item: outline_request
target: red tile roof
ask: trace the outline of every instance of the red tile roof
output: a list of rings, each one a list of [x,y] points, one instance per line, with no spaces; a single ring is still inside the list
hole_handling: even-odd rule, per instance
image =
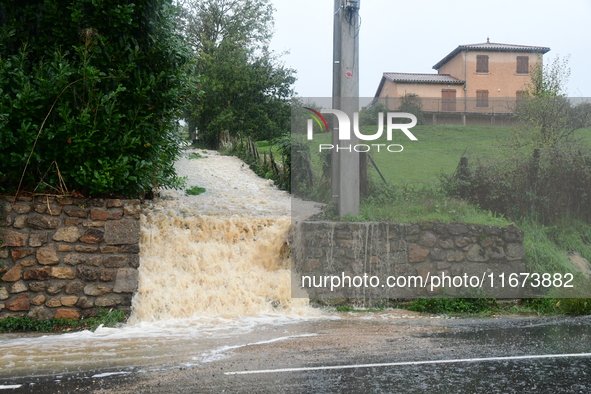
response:
[[[545,54],[547,52],[551,49],[547,47],[531,46],[496,43],[491,43],[487,41],[486,43],[476,44],[460,45],[435,65],[434,64],[433,69],[437,70],[460,52],[466,50],[475,50],[495,52],[529,52]]]

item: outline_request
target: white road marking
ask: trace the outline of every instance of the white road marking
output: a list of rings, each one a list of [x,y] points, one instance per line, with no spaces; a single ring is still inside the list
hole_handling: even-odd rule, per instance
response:
[[[478,358],[439,360],[434,360],[407,362],[383,363],[373,364],[340,365],[332,366],[310,367],[275,369],[261,370],[245,371],[225,372],[225,375],[235,375],[258,374],[271,373],[294,372],[322,370],[350,369],[361,368],[383,367],[400,366],[439,364],[470,362],[503,361],[535,359],[561,358],[576,357],[591,357],[591,353],[579,353],[577,354],[559,354],[537,355],[517,356]]]
[[[19,385],[0,385],[0,390],[9,389],[16,389],[22,387],[22,384],[17,384]]]
[[[91,378],[100,378],[107,377],[115,375],[122,375],[131,374],[131,372],[109,372],[105,373],[102,373],[91,376]]]

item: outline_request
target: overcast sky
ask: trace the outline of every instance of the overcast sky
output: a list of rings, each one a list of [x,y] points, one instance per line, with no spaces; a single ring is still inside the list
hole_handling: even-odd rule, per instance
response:
[[[591,0],[490,0],[486,1],[464,0],[445,1],[437,0],[360,0],[360,14],[362,21],[360,36],[360,97],[373,97],[384,72],[437,73],[431,67],[459,45],[482,43],[490,36],[489,42],[550,47],[551,51],[544,55],[545,63],[555,57],[570,55],[571,76],[568,85],[568,95],[574,97],[591,97]],[[270,47],[278,52],[291,51],[281,58],[285,65],[297,70],[296,94],[301,97],[330,97],[332,89],[332,58],[333,0],[272,0],[275,7],[275,34]]]

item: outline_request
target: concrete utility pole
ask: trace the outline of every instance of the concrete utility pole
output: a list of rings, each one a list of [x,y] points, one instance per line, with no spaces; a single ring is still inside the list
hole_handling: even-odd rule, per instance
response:
[[[359,29],[360,25],[359,12],[359,0],[335,0],[334,7],[333,68],[333,109],[339,109],[347,114],[352,124],[353,120],[353,113],[359,111]],[[333,130],[332,142],[335,147],[332,151],[332,190],[333,202],[337,203],[339,216],[344,216],[349,213],[359,215],[359,202],[360,198],[359,189],[360,182],[359,171],[359,154],[352,148],[359,143],[357,138],[352,132],[350,140],[338,140],[339,131],[336,126]]]

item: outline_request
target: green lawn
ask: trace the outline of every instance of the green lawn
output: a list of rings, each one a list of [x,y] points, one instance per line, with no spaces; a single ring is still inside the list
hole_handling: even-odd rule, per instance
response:
[[[389,183],[390,187],[381,187],[360,203],[360,215],[339,218],[333,207],[324,211],[325,218],[329,220],[406,222],[419,223],[425,221],[462,222],[501,226],[509,224],[513,219],[500,216],[488,211],[484,211],[461,200],[447,196],[438,186],[440,173],[453,174],[462,156],[467,156],[471,161],[503,157],[503,141],[508,139],[513,131],[507,127],[442,125],[438,126],[416,126],[410,130],[419,141],[411,141],[401,133],[393,135],[393,141],[389,142],[384,138],[377,141],[369,141],[369,144],[401,144],[405,149],[399,153],[390,153],[381,148],[381,152],[373,152],[372,156]],[[565,250],[576,250],[583,258],[591,259],[591,248],[589,241],[591,234],[591,226],[572,218],[552,226],[545,226],[527,218],[516,222],[525,232],[524,244],[528,251],[526,262],[529,272],[576,272]],[[318,179],[321,170],[321,160],[318,150],[319,144],[330,144],[331,136],[327,133],[314,135],[314,141],[308,141],[312,154],[313,169]],[[589,313],[591,307],[586,299],[574,299],[564,304],[565,309],[560,313]],[[581,138],[580,147],[587,150],[591,143],[591,128],[578,130],[577,136]],[[376,171],[368,162],[370,175],[378,185],[382,183]],[[533,305],[534,309],[543,306],[558,311],[558,302],[554,299],[552,304]],[[577,286],[588,286],[588,280],[577,275]],[[376,126],[361,128],[364,134],[375,134]],[[557,291],[548,294],[554,297],[561,297]]]
[[[261,141],[259,141],[255,142],[255,145],[260,153],[266,152],[268,153],[271,147],[269,141],[265,140]],[[274,153],[276,150],[277,149],[274,149]]]
[[[417,137],[418,141],[412,141],[395,129],[392,142],[386,141],[386,132],[378,141],[365,141],[371,144],[400,144],[405,148],[399,153],[389,153],[382,146],[379,153],[372,148],[371,155],[387,181],[392,184],[412,184],[416,183],[429,184],[436,184],[440,173],[450,174],[454,172],[462,156],[466,156],[472,160],[499,157],[504,154],[499,148],[512,132],[511,127],[438,125],[440,126],[417,126],[409,130]],[[314,135],[314,140],[309,142],[314,158],[314,167],[319,169],[318,144],[330,144],[330,133],[323,133]],[[578,131],[580,135],[591,144],[591,129],[585,129]],[[370,177],[381,183],[378,173],[372,165],[368,163]],[[367,134],[375,133],[377,126],[366,126],[361,129],[362,133]]]
[[[508,136],[511,130],[503,127],[473,127],[451,126],[419,126],[412,129],[413,134],[417,137],[418,141],[405,140],[406,136],[395,142],[404,146],[404,150],[399,153],[382,152],[373,154],[373,158],[381,172],[389,183],[435,183],[440,172],[452,173],[456,168],[460,159],[463,155],[468,156],[490,157],[499,155],[497,147],[502,140]],[[369,173],[375,176],[375,170]],[[384,138],[383,143],[388,143]]]

